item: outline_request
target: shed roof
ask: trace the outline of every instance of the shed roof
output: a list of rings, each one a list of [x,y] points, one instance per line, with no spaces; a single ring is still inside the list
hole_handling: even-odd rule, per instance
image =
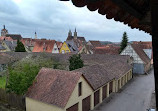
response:
[[[76,85],[82,74],[81,73],[68,71],[58,70],[46,68],[42,68],[36,77],[36,80],[30,88],[29,88],[27,93],[26,96],[32,98],[36,100],[42,101],[42,102],[58,106],[59,107],[64,108],[66,105]]]

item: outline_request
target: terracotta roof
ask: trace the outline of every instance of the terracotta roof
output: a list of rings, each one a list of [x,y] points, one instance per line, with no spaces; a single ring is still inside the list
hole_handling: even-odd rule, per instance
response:
[[[139,41],[133,41],[133,44],[138,44],[143,45],[144,49],[152,49],[152,42],[151,41],[145,42],[141,41],[137,42]]]
[[[145,64],[148,64],[150,61],[150,59],[146,54],[143,49],[144,49],[144,45],[138,44],[131,44],[131,45],[136,52]]]
[[[61,48],[63,43],[58,41],[56,41],[56,43],[59,50]]]
[[[101,47],[96,47],[94,50],[94,54],[119,54],[120,48],[121,47],[111,46],[107,46],[109,45]]]
[[[94,11],[98,10],[98,13],[106,16],[107,19],[114,19],[115,21],[119,21],[125,23],[123,24],[128,24],[132,28],[136,28],[142,30],[151,34],[152,30],[151,28],[151,24],[150,5],[150,1],[148,0],[72,0],[73,4],[78,7],[82,7],[86,6],[90,11]],[[62,0],[64,1],[66,0]]]
[[[92,87],[95,91],[96,90],[107,83],[115,78],[118,79],[128,72],[131,68],[132,70],[132,66],[128,64],[124,59],[124,61],[120,58],[121,59],[115,59],[115,61],[112,60],[112,57],[111,59],[109,58],[110,60],[106,62],[103,60],[101,64],[96,62],[94,65],[88,66],[75,70],[75,72],[79,72],[83,73],[83,75]],[[124,55],[124,58],[125,60],[127,56],[125,57]],[[106,60],[108,60],[107,57]],[[109,62],[112,61],[114,62]],[[123,56],[122,57],[123,59]]]
[[[101,41],[89,41],[92,45],[94,47],[101,47],[103,45],[99,42]]]
[[[51,69],[47,68],[42,68],[36,77],[36,80],[30,88],[29,88],[27,93],[26,96],[33,99],[44,102],[45,103],[55,105],[59,107],[64,108],[66,105],[76,85],[78,81],[82,75],[81,73],[68,71],[58,70]]]
[[[6,37],[10,37],[14,40],[19,40],[17,39],[21,40],[22,38],[23,37],[19,34],[7,34]]]
[[[52,53],[53,48],[55,43],[55,40],[40,40],[36,41],[32,52],[48,52]]]
[[[91,86],[92,86],[93,89],[96,90],[107,83],[113,79],[114,79],[114,75],[110,74],[109,71],[110,70],[107,70],[105,66],[96,64],[96,65],[89,66],[78,69],[73,72],[79,72],[83,73],[83,75]]]
[[[0,37],[0,41],[1,40],[13,41],[14,40],[10,37]]]

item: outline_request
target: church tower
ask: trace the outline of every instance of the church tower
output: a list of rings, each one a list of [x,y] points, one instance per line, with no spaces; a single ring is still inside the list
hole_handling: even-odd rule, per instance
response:
[[[37,39],[37,34],[35,30],[35,39]]]
[[[77,39],[77,32],[75,27],[74,38],[75,39]]]
[[[68,34],[68,38],[70,36],[72,36],[72,34],[71,30],[69,30]]]
[[[4,27],[1,31],[1,36],[5,36],[4,37],[8,34],[8,30],[5,29],[5,24]]]

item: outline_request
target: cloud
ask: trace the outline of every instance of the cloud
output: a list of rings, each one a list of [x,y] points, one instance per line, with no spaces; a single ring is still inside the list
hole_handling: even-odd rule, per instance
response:
[[[75,27],[77,28],[78,34],[79,36],[83,36],[86,37],[86,40],[100,40],[117,41],[121,41],[122,35],[124,31],[126,31],[130,40],[147,40],[147,41],[151,40],[150,35],[146,34],[143,32],[136,29],[132,29],[122,23],[118,22],[115,22],[113,19],[111,20],[106,19],[106,16],[99,15],[97,11],[93,12],[89,11],[86,7],[80,8],[75,7],[71,2],[63,2],[56,0],[1,0],[0,9],[0,15],[1,21],[0,25],[6,24],[7,27],[9,31],[9,33],[17,33],[22,34],[23,37],[34,37],[34,32],[37,31],[38,37],[41,38],[55,39],[57,40],[59,39],[63,41],[66,40],[67,34],[70,28],[73,32]]]

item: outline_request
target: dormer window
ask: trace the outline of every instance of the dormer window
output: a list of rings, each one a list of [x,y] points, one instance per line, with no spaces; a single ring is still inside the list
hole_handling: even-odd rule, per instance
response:
[[[78,96],[81,96],[82,94],[82,83],[81,81],[78,85]]]

